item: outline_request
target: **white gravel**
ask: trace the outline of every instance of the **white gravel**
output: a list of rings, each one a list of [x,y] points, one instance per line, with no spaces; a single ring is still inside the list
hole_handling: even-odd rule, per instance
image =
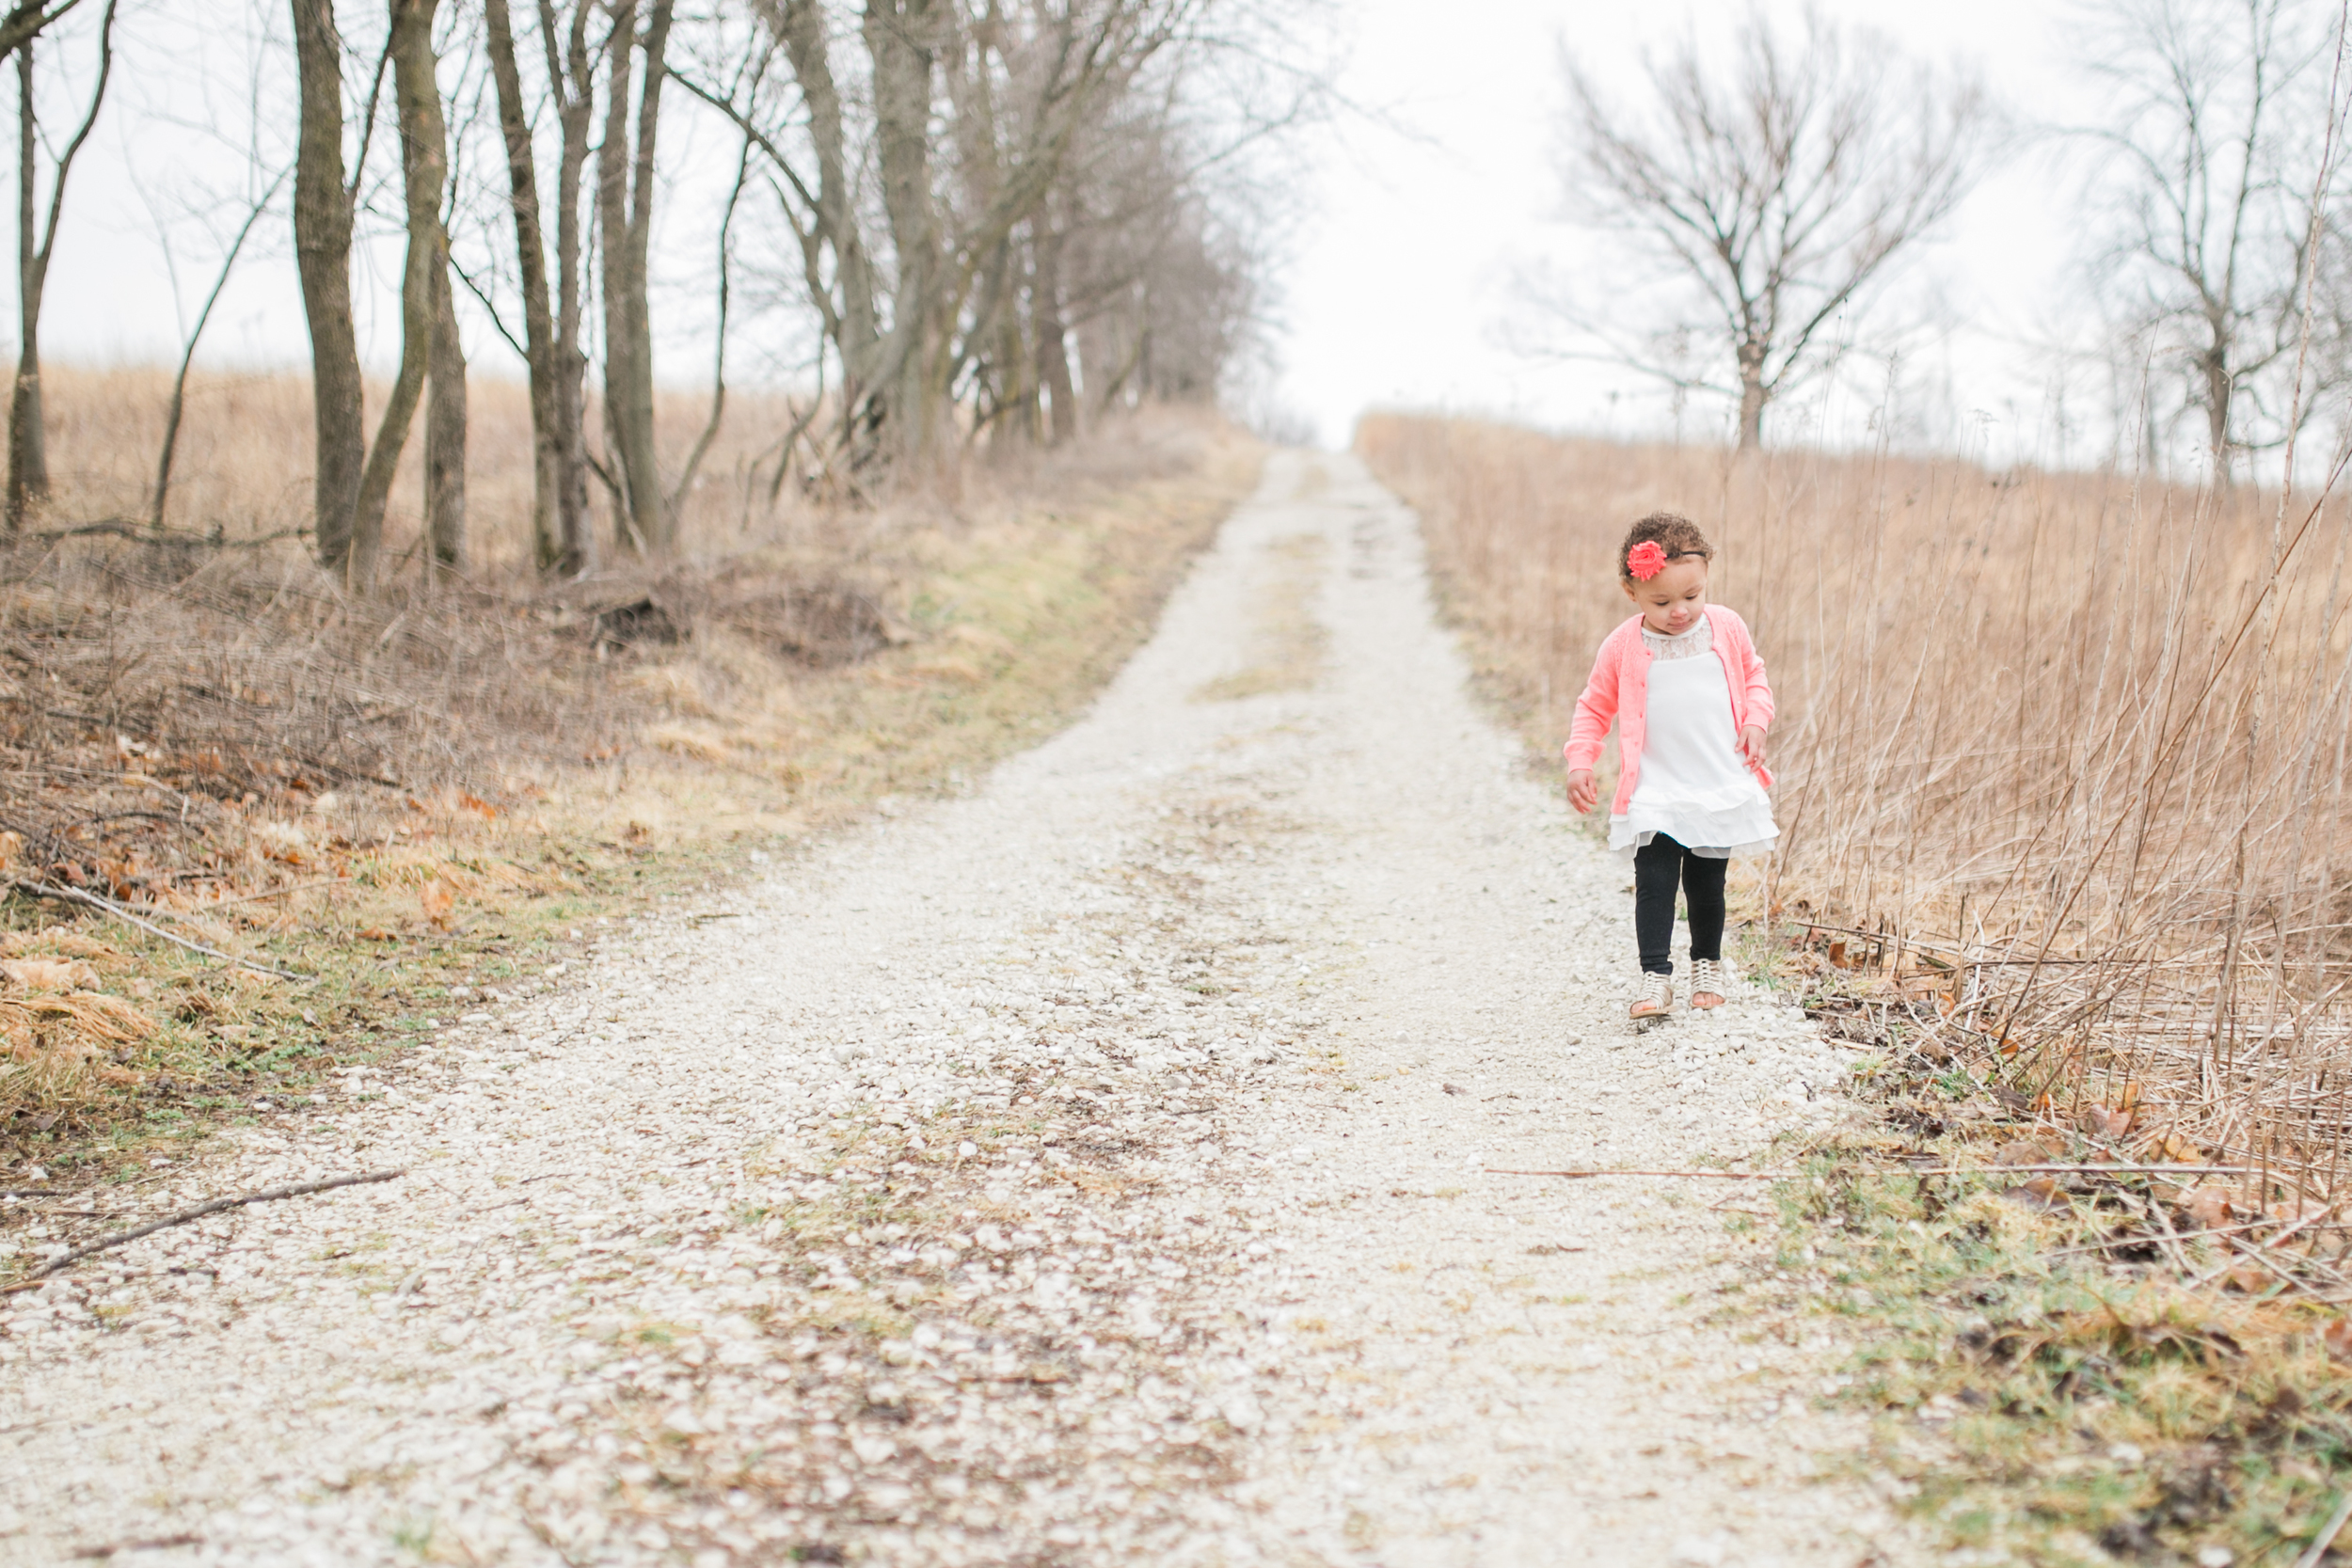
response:
[[[352,1073],[327,1111],[250,1131],[140,1192],[144,1211],[322,1175],[405,1164],[404,1180],[225,1214],[146,1240],[0,1304],[0,1561],[43,1563],[110,1546],[118,1562],[954,1563],[1809,1564],[1901,1560],[1909,1538],[1847,1473],[1861,1430],[1814,1407],[1838,1352],[1772,1314],[1729,1312],[1769,1257],[1704,1205],[1756,1201],[1720,1183],[1492,1177],[1481,1167],[1682,1164],[1756,1151],[1772,1132],[1837,1118],[1846,1056],[1756,996],[1633,1040],[1616,1016],[1631,943],[1625,870],[1585,839],[1466,697],[1460,656],[1432,622],[1412,518],[1346,458],[1283,454],[1091,716],[955,801],[902,804],[728,897],[620,929],[535,996],[465,1016],[392,1075]],[[1314,690],[1210,703],[1190,694],[1245,659],[1263,550],[1303,531],[1325,535],[1329,673]]]

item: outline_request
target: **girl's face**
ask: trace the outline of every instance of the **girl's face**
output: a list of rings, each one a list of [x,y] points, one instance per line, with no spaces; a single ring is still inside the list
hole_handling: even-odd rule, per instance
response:
[[[1673,561],[1646,581],[1621,581],[1621,587],[1639,610],[1648,630],[1670,636],[1690,629],[1703,613],[1706,603],[1708,562],[1701,557],[1687,557]]]

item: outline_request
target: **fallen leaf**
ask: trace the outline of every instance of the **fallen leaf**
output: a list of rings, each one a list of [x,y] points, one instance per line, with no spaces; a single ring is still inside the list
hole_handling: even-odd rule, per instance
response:
[[[2068,1207],[2068,1200],[2060,1192],[2055,1178],[2045,1176],[2037,1178],[2004,1191],[2001,1196],[2006,1200],[2021,1207],[2042,1212],[2058,1211]]]
[[[2135,1114],[2132,1110],[2112,1108],[2103,1104],[2093,1104],[2086,1110],[2084,1120],[2086,1130],[2102,1138],[2118,1139],[2128,1133],[2134,1122]]]
[[[2235,1206],[2230,1194],[2220,1187],[2204,1186],[2191,1190],[2181,1201],[2180,1208],[2195,1228],[2207,1230],[2219,1228],[2229,1224],[2235,1213]]]
[[[2235,1265],[2223,1275],[2222,1282],[2224,1289],[2249,1294],[2261,1293],[2270,1288],[2276,1281],[2276,1277],[2267,1270],[2250,1262]]]
[[[96,973],[88,964],[69,959],[34,958],[0,961],[0,974],[11,984],[28,990],[60,991],[96,986],[99,982]]]
[[[2063,1146],[2057,1143],[2055,1139],[2021,1138],[2005,1144],[1995,1150],[1992,1158],[1993,1164],[2006,1166],[2045,1164],[2053,1162],[2063,1150]]]

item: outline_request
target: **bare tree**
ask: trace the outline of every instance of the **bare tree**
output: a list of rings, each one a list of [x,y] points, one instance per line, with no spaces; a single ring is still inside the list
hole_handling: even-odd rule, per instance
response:
[[[87,112],[73,135],[53,162],[45,222],[36,223],[40,145],[37,108],[35,50],[41,33],[31,23],[53,21],[72,7],[16,8],[7,20],[20,40],[15,46],[20,102],[19,125],[18,279],[20,299],[19,360],[10,400],[8,433],[9,467],[4,517],[9,533],[19,531],[29,506],[46,499],[50,491],[42,406],[39,333],[42,303],[71,167],[97,121],[112,73],[114,27],[119,0],[108,0],[100,22],[97,71]]]
[[[2312,68],[2327,44],[2321,18],[2284,0],[2109,0],[2080,42],[2085,67],[2113,92],[2113,112],[2100,126],[2076,133],[2102,152],[2093,186],[2112,222],[2099,281],[2106,291],[2120,283],[2137,307],[2134,330],[2185,372],[2185,405],[2202,417],[2204,452],[2217,482],[2229,484],[2240,454],[2282,441],[2289,404],[2308,412],[2317,397],[2296,404],[2283,383],[2301,338],[2309,273],[2333,284],[2343,273],[2326,253],[2341,237],[2310,209],[2325,117],[2323,84]],[[2323,351],[2310,365],[2323,386],[2344,379],[2342,356]],[[2341,309],[2328,291],[2321,329]]]
[[[1183,42],[1205,0],[1083,0],[988,5],[959,0],[868,0],[860,13],[851,79],[868,84],[864,103],[845,96],[836,75],[834,40],[821,0],[757,0],[756,8],[784,53],[799,100],[795,116],[774,103],[736,102],[706,83],[685,85],[738,120],[771,161],[780,207],[800,245],[803,281],[840,366],[839,442],[853,470],[880,463],[914,474],[952,459],[960,439],[954,409],[961,388],[1053,375],[1051,347],[1041,363],[1034,341],[1038,236],[1051,231],[1045,210],[1084,127],[1100,119],[1161,51]],[[999,404],[1035,407],[1033,394],[1017,387]]]
[[[507,166],[524,321],[523,352],[528,370],[535,450],[532,523],[533,554],[541,570],[570,577],[589,568],[596,555],[589,516],[584,407],[585,357],[579,343],[584,312],[580,207],[592,128],[595,74],[589,30],[596,0],[571,0],[567,16],[553,0],[538,0],[537,10],[548,97],[558,127],[559,145],[552,202],[555,218],[554,288],[549,289],[546,227],[532,122],[506,0],[485,0],[485,29]]]
[[[185,335],[167,406],[165,424],[149,513],[150,527],[159,534],[163,532],[178,442],[185,407],[185,393],[195,356],[215,309],[254,230],[276,199],[292,170],[286,167],[250,198],[244,217],[225,248],[212,284]],[[166,233],[167,267],[171,265],[168,237]]]
[[[1848,31],[1810,10],[1793,44],[1755,10],[1731,33],[1728,70],[1713,70],[1694,36],[1644,65],[1642,103],[1619,104],[1583,64],[1563,48],[1567,152],[1560,171],[1566,208],[1574,222],[1630,235],[1681,286],[1689,304],[1645,325],[1615,293],[1606,302],[1581,293],[1530,289],[1531,302],[1568,329],[1565,342],[1542,351],[1609,359],[1682,388],[1703,389],[1737,400],[1740,447],[1758,446],[1768,405],[1824,366],[1832,325],[1865,302],[1896,258],[1949,214],[1980,170],[1989,105],[1973,77],[1903,62],[1887,40],[1867,31]],[[1705,345],[1693,363],[1678,364],[1659,346],[1677,340]]]
[[[717,237],[714,341],[711,404],[704,427],[689,452],[675,485],[664,500],[664,510],[674,528],[709,451],[722,427],[726,405],[728,330],[733,287],[732,245],[735,221],[748,181],[754,147],[747,137],[740,148],[735,176],[724,202]]]
[[[439,0],[392,0],[387,51],[391,62],[403,159],[406,248],[401,293],[402,350],[400,362],[358,483],[345,570],[348,582],[362,593],[374,586],[385,515],[401,452],[428,377],[435,382],[435,399],[455,395],[458,452],[427,452],[427,539],[438,554],[441,531],[450,526],[447,490],[454,469],[462,519],[463,356],[452,366],[442,359],[454,334],[442,331],[448,312],[448,249],[440,212],[448,167],[446,134],[432,35]],[[428,435],[435,422],[428,410]]]
[[[1103,410],[1150,399],[1198,403],[1218,397],[1228,369],[1239,358],[1259,320],[1262,265],[1248,194],[1209,185],[1200,167],[1216,166],[1225,146],[1200,147],[1152,105],[1135,105],[1090,132],[1065,188],[1059,263],[1060,307],[1083,370],[1088,401]]]
[[[298,81],[298,130],[293,222],[298,271],[311,347],[314,427],[313,549],[321,564],[339,574],[348,569],[367,448],[363,420],[363,386],[353,313],[350,268],[358,170],[346,183],[342,87],[343,46],[330,0],[291,0]],[[375,120],[373,97],[364,121],[360,166],[364,168],[364,138]]]
[[[638,35],[639,0],[610,0],[612,20],[606,62],[608,79],[603,136],[598,150],[596,199],[605,342],[604,404],[606,447],[616,470],[616,532],[622,545],[644,553],[666,554],[675,541],[675,518],[668,514],[660,474],[655,427],[653,345],[649,298],[649,251],[655,205],[659,121],[675,0],[650,0],[642,37]],[[644,56],[644,75],[635,91],[633,129],[630,101],[637,55]]]

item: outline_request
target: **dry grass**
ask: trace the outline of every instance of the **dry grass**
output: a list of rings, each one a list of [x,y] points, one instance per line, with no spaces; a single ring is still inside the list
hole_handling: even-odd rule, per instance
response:
[[[1618,447],[1458,420],[1368,419],[1359,444],[1377,472],[1422,511],[1442,594],[1534,752],[1554,760],[1597,643],[1629,610],[1613,585],[1612,552],[1630,519],[1660,506],[1692,515],[1720,549],[1711,590],[1754,626],[1781,705],[1773,738],[1784,848],[1744,890],[1749,964],[1845,1039],[1880,1048],[1858,1069],[1883,1125],[1817,1148],[1784,1145],[1780,1253],[1755,1283],[1774,1331],[1799,1336],[1817,1314],[1857,1348],[1843,1396],[1882,1413],[1871,1479],[1900,1488],[1945,1536],[1995,1562],[2298,1561],[2334,1512],[2352,1459],[2352,1407],[2341,1372],[2352,1351],[2352,1236],[2339,1186],[2346,1126],[2346,896],[2347,517],[2341,500],[2295,499],[2274,547],[2277,496],[2199,494],[2110,476],[1988,472],[1963,463]],[[2046,1166],[2202,1161],[2249,1170],[2122,1176]],[[1901,1175],[1905,1165],[1990,1168],[1985,1178]]]
[[[1545,751],[1557,748],[1597,641],[1629,610],[1612,583],[1611,552],[1630,519],[1660,505],[1692,515],[1720,549],[1710,591],[1754,626],[1781,705],[1773,737],[1783,845],[1760,895],[1813,929],[1811,965],[1864,972],[1863,1001],[2058,1120],[2122,1140],[2134,1153],[2201,1155],[2274,1168],[2285,1185],[2331,1193],[2342,1171],[2352,1049],[2344,1000],[2352,837],[2342,810],[2347,765],[2346,507],[2299,495],[2280,512],[2276,494],[2190,492],[2124,476],[1988,471],[1962,462],[1614,446],[1463,420],[1368,418],[1358,443],[1377,472],[1422,511],[1444,591]]]
[[[378,1053],[564,949],[586,923],[723,874],[737,845],[786,845],[898,792],[948,790],[1078,709],[1147,631],[1176,574],[1255,479],[1257,448],[1203,415],[1152,412],[1064,451],[969,466],[960,492],[854,512],[787,501],[745,526],[723,485],[691,513],[688,554],[660,573],[623,569],[548,590],[522,573],[529,445],[519,392],[491,387],[477,394],[473,511],[482,558],[467,583],[426,590],[409,570],[380,601],[351,601],[280,531],[301,516],[308,415],[297,384],[222,382],[191,436],[215,477],[180,494],[175,530],[227,545],[32,538],[0,556],[0,860],[18,889],[0,910],[24,961],[72,958],[72,974],[0,965],[0,1162],[46,1161],[145,1129],[180,1130],[291,1091],[328,1061]],[[137,443],[139,428],[110,423],[153,389],[143,373],[51,378],[54,462],[75,466],[50,521],[69,524],[136,497],[136,466],[89,465],[87,443]],[[30,890],[45,886],[110,898],[191,940],[319,977],[304,986],[226,967]]]
[[[201,373],[191,378],[167,507],[167,526],[202,533],[218,530],[231,540],[308,529],[310,521],[311,420],[307,379],[268,372],[250,374]],[[43,381],[53,494],[49,522],[56,527],[111,516],[147,517],[171,377],[162,369],[44,366]],[[532,451],[527,390],[518,383],[476,378],[469,388],[469,518],[473,569],[494,578],[528,560]],[[779,397],[731,393],[726,419],[683,505],[681,536],[689,554],[720,554],[808,513],[771,516],[766,504],[770,445],[788,427],[789,414]],[[421,421],[407,443],[387,519],[387,561],[413,564],[421,517]],[[707,396],[665,391],[656,413],[664,457],[682,461],[709,413]],[[370,384],[370,436],[385,386]]]

